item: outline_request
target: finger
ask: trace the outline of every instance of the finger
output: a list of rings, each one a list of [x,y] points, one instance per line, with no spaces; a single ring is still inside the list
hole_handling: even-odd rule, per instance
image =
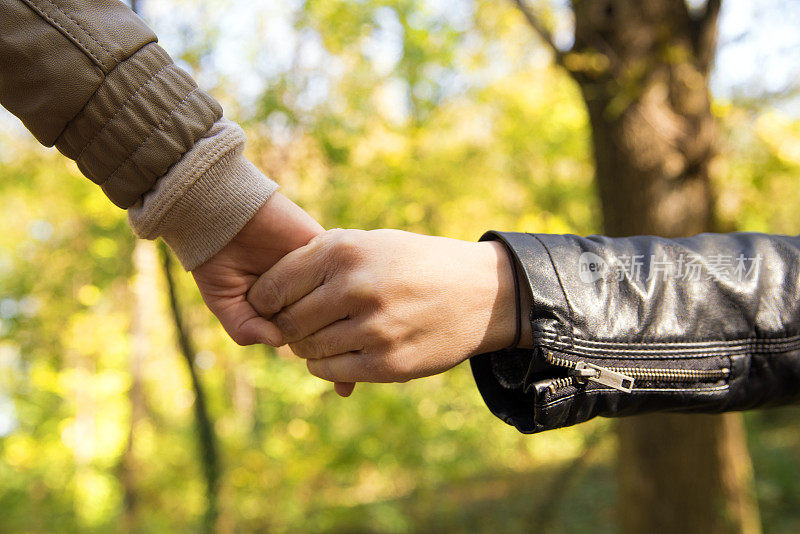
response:
[[[314,239],[307,245],[299,248],[287,254],[265,273],[259,277],[247,293],[247,299],[256,311],[264,317],[270,317],[286,306],[295,302],[311,292],[324,281],[327,270],[322,247],[318,239]]]
[[[311,374],[322,379],[337,383],[347,382],[370,381],[371,377],[367,376],[364,363],[366,355],[362,353],[349,352],[321,359],[309,359],[306,363],[308,369]]]
[[[299,357],[307,359],[319,359],[360,350],[364,347],[359,345],[359,341],[354,334],[358,325],[354,320],[340,320],[308,336],[297,342],[288,344],[292,351]]]
[[[335,392],[340,396],[344,398],[349,397],[352,393],[354,391],[355,383],[349,382],[334,382],[334,388]]]
[[[348,316],[348,310],[341,303],[341,298],[332,286],[323,284],[301,299],[285,308],[271,318],[271,320],[281,333],[283,343],[295,343],[328,326]]]
[[[210,303],[209,307],[228,334],[236,343],[243,346],[261,343],[276,346],[282,335],[275,325],[260,316],[244,297],[240,296]]]

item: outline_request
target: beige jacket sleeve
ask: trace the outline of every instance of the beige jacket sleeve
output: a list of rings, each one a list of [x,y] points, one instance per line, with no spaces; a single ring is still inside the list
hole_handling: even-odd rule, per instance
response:
[[[114,204],[129,210],[129,218],[136,234],[148,238],[164,237],[188,270],[200,265],[226,244],[246,223],[277,187],[243,157],[244,135],[239,127],[222,119],[222,107],[198,86],[190,76],[178,67],[158,44],[155,34],[127,6],[116,0],[0,0],[0,103],[19,118],[42,144],[54,147],[77,163],[81,171],[99,186]]]

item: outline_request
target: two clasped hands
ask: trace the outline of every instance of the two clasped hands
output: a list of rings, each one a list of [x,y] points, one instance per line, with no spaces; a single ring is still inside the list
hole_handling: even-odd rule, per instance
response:
[[[357,382],[400,382],[444,372],[472,356],[510,346],[518,335],[517,301],[512,263],[503,245],[497,242],[469,242],[392,230],[324,230],[316,221],[286,198],[276,192],[229,245],[192,273],[206,302],[235,341],[242,345],[262,343],[274,346],[288,345],[297,356],[304,359],[311,374],[334,383],[337,393],[348,397]]]

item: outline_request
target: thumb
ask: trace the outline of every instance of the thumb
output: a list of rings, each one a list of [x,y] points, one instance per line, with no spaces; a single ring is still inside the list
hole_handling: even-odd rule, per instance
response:
[[[265,317],[270,317],[285,307],[295,302],[314,290],[324,281],[328,268],[320,254],[320,245],[315,239],[311,243],[288,253],[266,272],[259,277],[249,290],[247,294],[247,300],[258,313]]]

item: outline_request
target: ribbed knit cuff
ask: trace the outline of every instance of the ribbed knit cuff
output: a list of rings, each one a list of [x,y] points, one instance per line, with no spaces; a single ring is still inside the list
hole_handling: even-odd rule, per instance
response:
[[[142,200],[128,210],[129,221],[136,235],[148,239],[162,237],[174,252],[186,270],[191,270],[205,262],[226,245],[244,226],[279,186],[264,175],[243,156],[245,134],[237,124],[221,119],[183,156]]]

